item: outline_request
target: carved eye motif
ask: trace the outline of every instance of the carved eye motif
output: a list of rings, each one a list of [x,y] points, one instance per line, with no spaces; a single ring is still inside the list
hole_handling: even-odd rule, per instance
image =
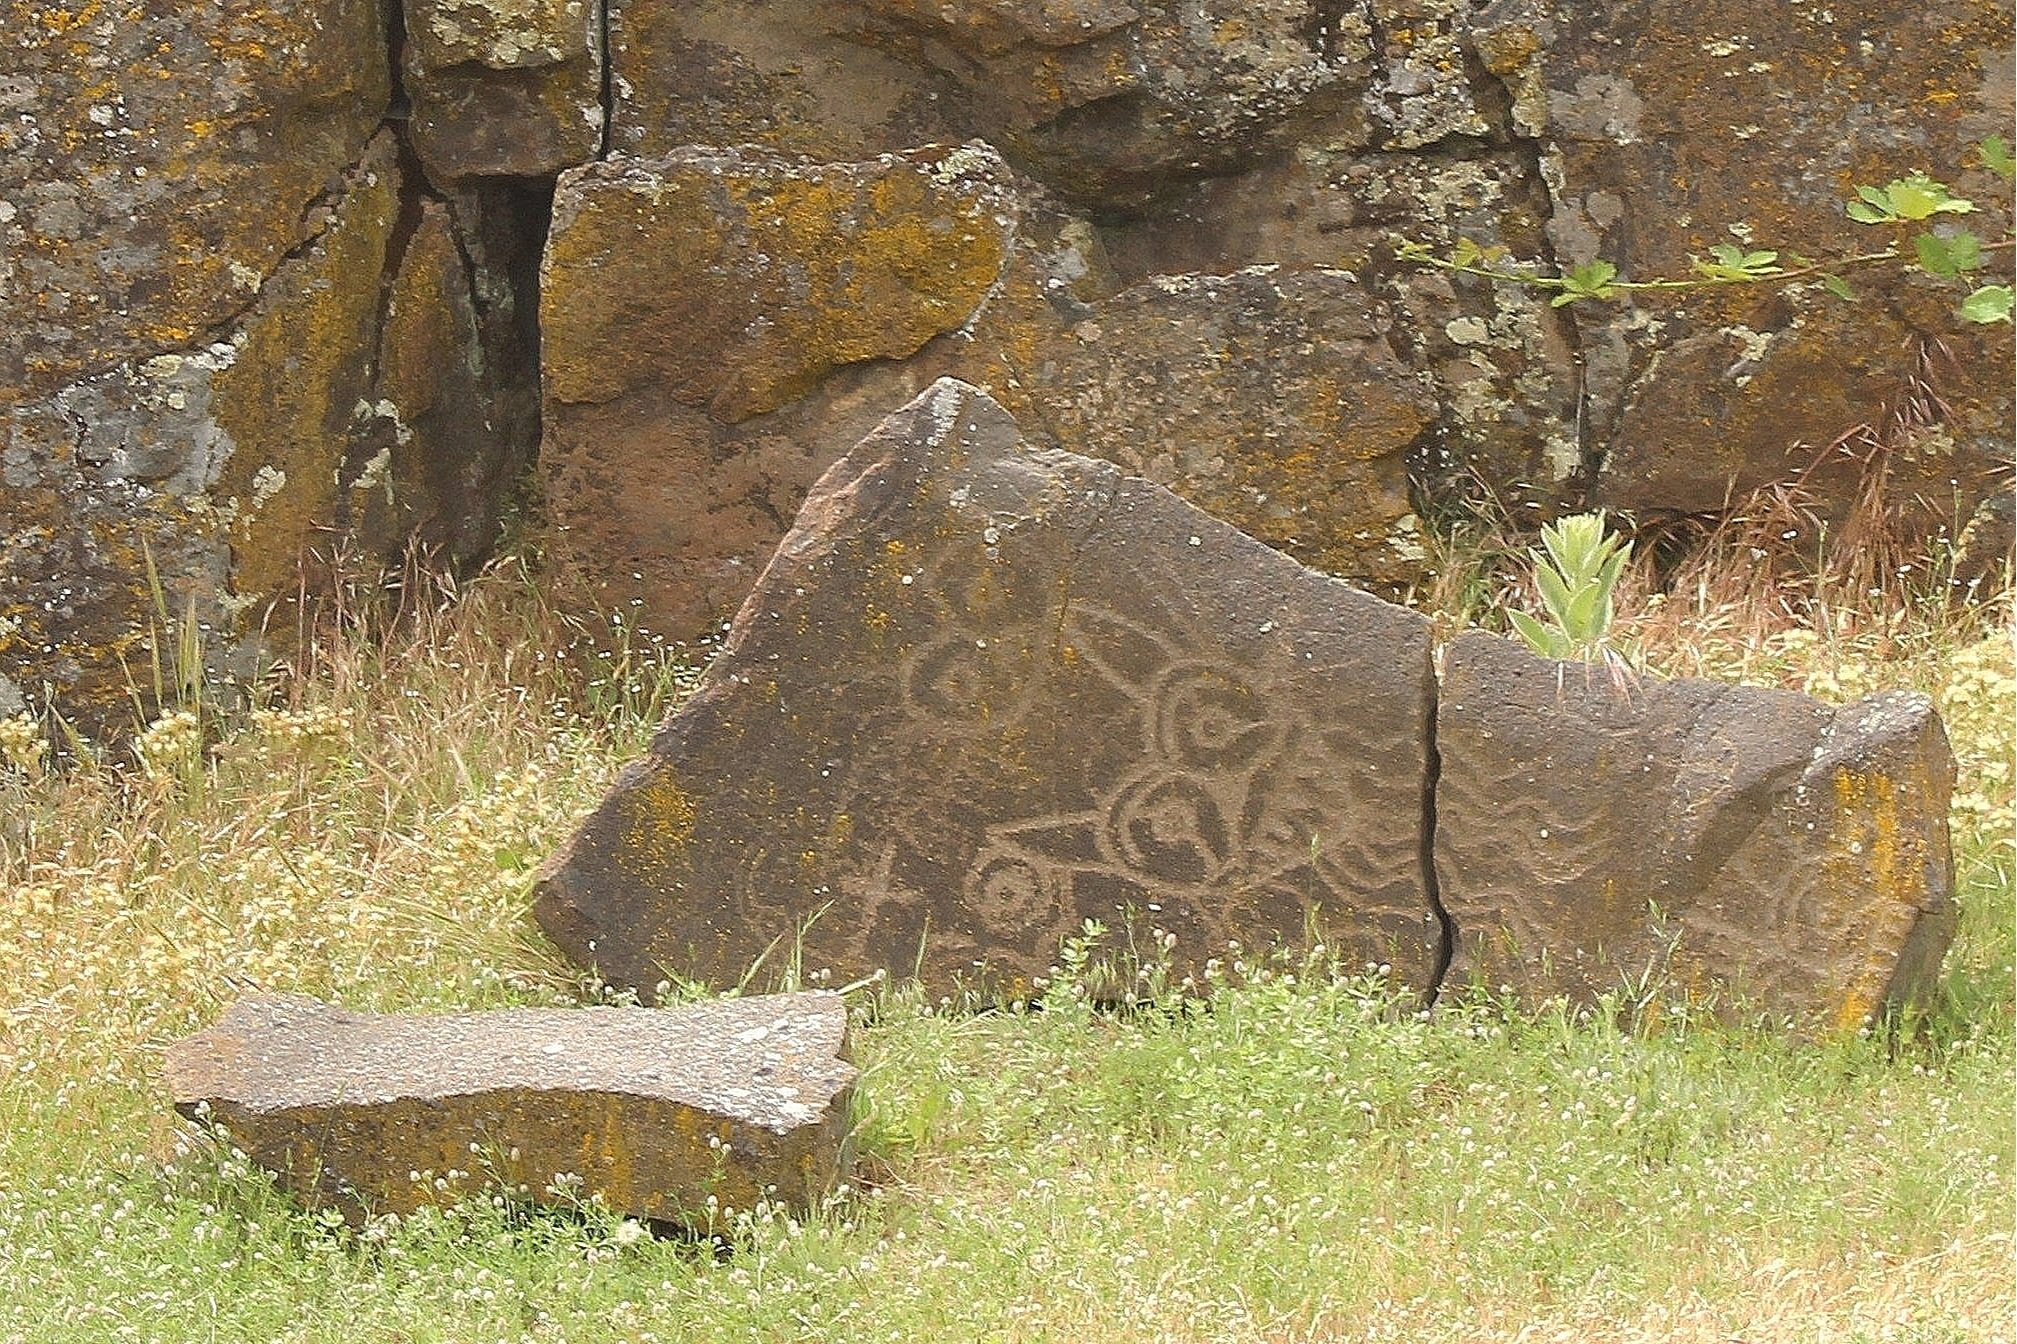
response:
[[[967,879],[967,905],[990,931],[1017,945],[1035,950],[1058,926],[1070,900],[1070,878],[1067,870],[1012,851],[995,850],[981,854]]]
[[[1116,797],[1107,814],[1104,841],[1130,874],[1143,880],[1191,885],[1208,881],[1222,871],[1230,856],[1234,837],[1222,806],[1201,781],[1181,775],[1154,774],[1135,780]]]
[[[957,633],[938,640],[921,650],[905,671],[904,692],[912,707],[933,719],[971,723],[1010,718],[1024,707],[1032,674],[1032,652],[1026,639],[1014,636],[992,639]]]
[[[1199,770],[1238,773],[1258,764],[1277,747],[1282,735],[1281,726],[1269,718],[1267,705],[1257,691],[1235,671],[1210,664],[1186,663],[1167,670],[1156,689],[1155,727],[1157,744],[1165,759]]]
[[[1043,575],[1026,564],[1007,564],[960,552],[939,558],[924,582],[944,605],[952,621],[982,628],[1000,629],[1044,620],[1053,594]]]

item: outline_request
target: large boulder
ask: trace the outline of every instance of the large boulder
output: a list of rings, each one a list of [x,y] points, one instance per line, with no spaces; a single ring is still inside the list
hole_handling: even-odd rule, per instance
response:
[[[1079,252],[1029,216],[998,156],[980,149],[941,150],[829,165],[747,149],[690,149],[655,160],[614,159],[562,177],[541,283],[545,413],[540,467],[559,556],[601,587],[605,606],[625,610],[660,635],[692,640],[732,617],[817,475],[893,406],[905,401],[980,327],[1026,329],[1031,309],[1048,311],[1036,272],[1089,268]]]
[[[1083,921],[1174,934],[1177,969],[1192,969],[1235,939],[1258,951],[1317,933],[1353,957],[1390,964],[1397,984],[1426,992],[1438,971],[1441,930],[1427,886],[1422,838],[1433,690],[1426,619],[1299,566],[1157,487],[1097,461],[1032,445],[1002,408],[973,387],[945,379],[879,426],[821,479],[743,609],[701,688],[540,876],[536,915],[556,943],[615,983],[648,991],[669,975],[725,984],[778,973],[788,957],[807,973],[919,975],[934,994],[1027,995]]]
[[[1940,722],[1924,696],[1891,692],[1832,709],[1798,694],[1693,680],[1659,681],[1599,666],[1542,659],[1499,637],[1472,631],[1446,650],[1438,709],[1434,855],[1439,897],[1455,928],[1449,982],[1587,1002],[1610,991],[1657,992],[1759,1007],[1826,1029],[1856,1029],[1881,1007],[1925,997],[1955,924],[1946,809],[1955,770]]]
[[[835,993],[799,993],[703,1002],[670,1009],[521,1009],[439,1016],[365,1014],[299,996],[262,994],[239,1000],[216,1025],[169,1047],[165,1077],[180,1112],[216,1124],[303,1203],[355,1215],[409,1212],[503,1187],[538,1200],[599,1198],[618,1214],[706,1226],[710,1201],[746,1212],[761,1198],[810,1205],[845,1179],[849,1097],[857,1072],[845,1059],[846,1007]]]

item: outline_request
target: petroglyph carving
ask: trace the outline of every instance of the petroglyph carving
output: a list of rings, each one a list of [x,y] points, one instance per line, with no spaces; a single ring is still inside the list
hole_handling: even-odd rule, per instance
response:
[[[1013,421],[983,396],[946,381],[889,420],[824,479],[742,615],[707,690],[671,723],[639,777],[613,798],[546,878],[541,917],[621,982],[650,986],[660,968],[736,978],[773,938],[792,937],[808,964],[848,975],[916,969],[941,989],[984,983],[1024,993],[1086,918],[1169,930],[1200,963],[1234,938],[1253,948],[1302,939],[1311,923],[1422,988],[1435,971],[1440,930],[1426,892],[1419,840],[1430,682],[1426,622],[1294,563],[1107,463],[1024,447]],[[709,783],[690,844],[667,856],[622,844],[627,811],[670,776]]]

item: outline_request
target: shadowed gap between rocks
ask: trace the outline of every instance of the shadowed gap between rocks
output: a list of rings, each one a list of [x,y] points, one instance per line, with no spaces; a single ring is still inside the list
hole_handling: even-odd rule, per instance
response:
[[[398,285],[429,208],[445,211],[448,235],[478,327],[475,353],[488,383],[483,429],[496,441],[490,453],[496,470],[478,489],[501,517],[519,504],[538,456],[541,434],[539,287],[540,263],[551,224],[557,172],[535,176],[476,175],[440,181],[419,150],[412,121],[414,102],[408,83],[409,33],[405,2],[394,0],[385,7],[385,44],[390,90],[382,128],[396,139],[399,187],[398,216],[385,254],[370,370],[374,389],[388,378],[386,345]],[[607,4],[596,0],[593,16],[604,48],[601,64],[604,134],[597,156],[606,154],[610,101]],[[450,545],[448,558],[456,571],[466,573],[490,557],[497,537],[480,546]],[[346,480],[366,469],[372,444],[354,447],[341,467]],[[425,539],[428,551],[441,550],[433,539]]]
[[[1423,886],[1439,928],[1435,965],[1425,995],[1426,1006],[1433,1007],[1437,1001],[1454,958],[1457,932],[1454,921],[1442,901],[1435,859],[1437,816],[1437,785],[1441,769],[1436,727],[1439,708],[1440,682],[1432,663],[1429,684],[1429,711],[1426,718],[1426,763],[1422,792],[1422,815],[1419,842]]]

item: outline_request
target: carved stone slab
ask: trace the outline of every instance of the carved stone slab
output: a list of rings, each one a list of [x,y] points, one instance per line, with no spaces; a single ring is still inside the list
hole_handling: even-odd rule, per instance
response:
[[[1455,924],[1455,955],[1447,980],[1583,1000],[1649,977],[1688,993],[1732,995],[1830,1029],[1855,1029],[1883,1003],[1907,1000],[1930,987],[1953,930],[1952,865],[1945,813],[1955,770],[1940,721],[1923,695],[1887,692],[1834,710],[1799,694],[1691,680],[1630,679],[1590,665],[1541,659],[1501,637],[1472,631],[1447,651],[1439,710],[1435,859],[1441,901]]]
[[[578,1177],[580,1197],[598,1195],[621,1214],[678,1221],[703,1208],[708,1195],[741,1210],[765,1196],[804,1204],[831,1190],[843,1172],[848,1095],[857,1071],[844,1061],[846,1010],[838,994],[803,993],[702,1002],[673,1009],[522,1009],[444,1016],[360,1014],[300,996],[258,995],[238,1001],[217,1024],[170,1047],[165,1073],[178,1110],[211,1116],[251,1156],[306,1202],[355,1212],[400,1212],[460,1198],[491,1184],[526,1186],[533,1197]]]
[[[1426,619],[1302,567],[1159,488],[1099,461],[1026,446],[1014,420],[983,393],[948,378],[891,416],[821,479],[739,616],[703,686],[540,876],[537,918],[565,952],[646,993],[668,974],[733,985],[763,958],[767,976],[795,957],[806,973],[918,975],[935,992],[1027,993],[1085,918],[1174,932],[1181,967],[1224,953],[1229,938],[1255,949],[1320,933],[1358,957],[1390,964],[1398,983],[1427,990],[1438,967],[1441,930],[1426,886],[1423,832],[1433,680]]]

